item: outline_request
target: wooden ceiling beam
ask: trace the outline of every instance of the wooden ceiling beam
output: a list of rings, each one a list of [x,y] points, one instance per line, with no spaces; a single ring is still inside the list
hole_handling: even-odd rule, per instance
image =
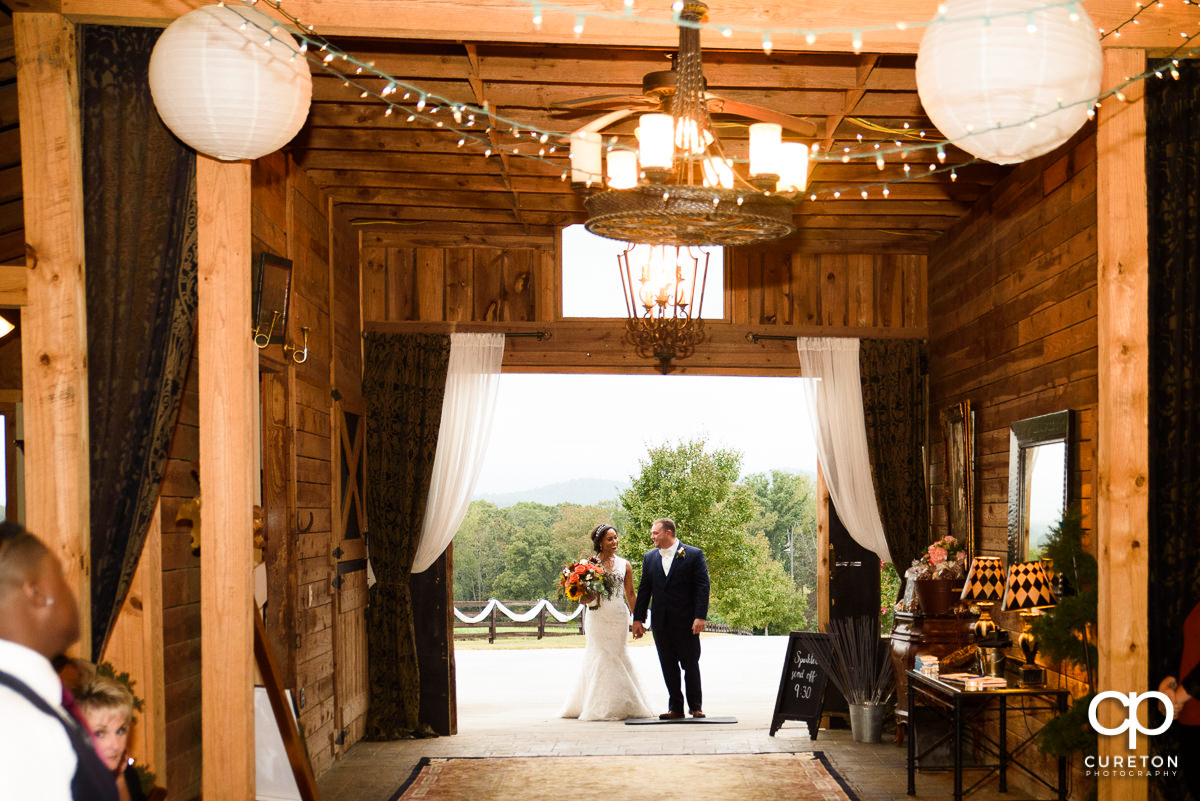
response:
[[[520,211],[520,199],[511,182],[511,172],[510,157],[500,146],[500,138],[496,128],[496,121],[492,114],[493,110],[481,79],[478,74],[478,53],[474,44],[466,43],[465,48],[469,65],[469,73],[467,77],[476,106],[489,112],[486,133],[493,149],[498,149],[498,159],[500,166],[500,176],[511,196],[510,211],[519,223],[528,229],[528,223]]]
[[[864,55],[857,68],[855,86],[846,90],[841,112],[828,115],[826,119],[826,137],[818,150],[822,153],[830,153],[836,133],[845,117],[852,115],[855,109],[866,93],[866,85],[879,59],[879,55]]]
[[[351,222],[355,227],[363,232],[364,242],[369,241],[369,237],[377,234],[407,239],[424,238],[430,241],[453,238],[464,243],[485,245],[503,240],[537,242],[548,241],[553,245],[557,232],[555,228],[548,226],[530,226],[527,232],[525,227],[515,224],[483,223],[465,224],[457,222],[391,222],[382,220],[366,221]]]
[[[465,173],[447,174],[420,172],[390,172],[314,169],[306,171],[306,175],[319,187],[340,194],[359,190],[370,191],[377,189],[410,189],[482,192],[504,192],[509,191],[497,174],[486,175]],[[551,194],[569,193],[569,186],[558,177],[511,176],[512,184],[523,197],[534,193]]]
[[[638,17],[652,18],[660,22],[626,21],[624,0],[602,0],[588,5],[590,10],[607,13],[609,18],[589,17],[583,35],[575,34],[575,14],[546,9],[542,25],[533,25],[531,6],[503,0],[288,0],[286,7],[290,13],[328,37],[363,36],[441,40],[576,44],[581,39],[592,45],[675,48],[678,38],[668,3],[638,11]],[[790,30],[866,30],[865,49],[875,53],[916,53],[925,28],[921,25],[897,26],[896,22],[923,22],[935,18],[939,0],[895,0],[891,2],[846,4],[797,0],[723,0],[709,15],[713,26],[738,23],[771,30],[775,51],[849,52],[849,35],[825,35],[808,44],[801,34],[783,33]],[[75,21],[133,25],[163,25],[196,8],[210,4],[210,0],[8,0],[9,9],[20,11],[57,6]],[[1180,42],[1179,32],[1194,30],[1194,8],[1181,3],[1154,10],[1138,26],[1128,26],[1119,40],[1113,37],[1103,43],[1109,48],[1173,48]],[[725,38],[716,26],[702,32],[702,46],[732,50],[761,50],[763,40],[758,32],[734,30]],[[1131,15],[1129,0],[1091,0],[1086,8],[1095,26],[1111,29]]]

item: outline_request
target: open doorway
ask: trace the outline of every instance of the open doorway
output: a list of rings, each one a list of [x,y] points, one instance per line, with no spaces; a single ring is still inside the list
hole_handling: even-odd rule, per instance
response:
[[[650,548],[648,530],[630,526],[638,516],[629,505],[644,502],[652,484],[666,480],[682,485],[676,491],[697,498],[694,506],[657,513],[679,519],[681,541],[703,545],[713,580],[710,629],[705,636],[705,691],[717,709],[770,717],[788,630],[816,627],[816,454],[799,377],[503,374],[491,442],[467,516],[454,540],[454,598],[461,617],[475,617],[494,598],[519,615],[544,598],[568,616],[576,609],[557,592],[555,581],[564,564],[591,553],[588,533],[598,522],[612,522],[621,536],[620,554],[640,568],[642,553]],[[504,616],[496,627],[460,625],[456,647],[459,730],[465,732],[505,716],[552,717],[564,698],[562,685],[570,680],[584,644],[576,621],[538,639],[538,624],[504,626]],[[632,659],[655,706],[665,703],[655,656],[648,637],[631,646]],[[499,678],[508,691],[498,696],[494,689]]]

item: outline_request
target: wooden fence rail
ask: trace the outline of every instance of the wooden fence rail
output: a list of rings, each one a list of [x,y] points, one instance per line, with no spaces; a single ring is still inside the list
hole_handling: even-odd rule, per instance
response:
[[[490,612],[484,619],[470,624],[460,619],[455,620],[455,640],[483,639],[485,636],[490,644],[498,637],[534,637],[538,638],[579,634],[583,632],[583,614],[578,614],[566,622],[560,622],[550,612],[547,604],[543,604],[535,617],[527,621],[512,620],[500,609],[500,605],[517,614],[526,613],[542,601],[498,601],[499,605],[493,604]],[[455,611],[467,617],[475,617],[493,601],[458,602],[455,606]],[[464,628],[481,630],[461,632]],[[501,627],[514,630],[500,631]]]
[[[498,601],[492,600],[464,602],[455,605],[455,614],[468,618],[475,618],[491,605],[489,613],[483,618],[474,622],[468,622],[458,617],[455,621],[455,640],[486,639],[492,644],[497,637],[537,637],[560,636],[583,633],[583,615],[576,610],[569,616],[573,618],[565,622],[558,620],[550,611],[549,601]],[[710,621],[706,630],[712,633],[724,633],[740,635],[752,635],[752,629]],[[537,605],[541,605],[536,615],[527,620],[516,620],[505,614],[505,609],[519,616],[525,616]],[[479,629],[479,631],[460,631],[463,629]],[[501,627],[514,630],[500,631]],[[568,617],[563,613],[558,614],[562,617]]]

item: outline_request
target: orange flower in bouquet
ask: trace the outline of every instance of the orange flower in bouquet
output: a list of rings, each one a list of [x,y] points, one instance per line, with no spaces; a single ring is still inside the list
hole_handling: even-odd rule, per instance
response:
[[[570,600],[584,602],[591,608],[598,607],[600,599],[611,597],[613,581],[611,574],[593,557],[569,564],[563,569],[557,582],[563,594]]]

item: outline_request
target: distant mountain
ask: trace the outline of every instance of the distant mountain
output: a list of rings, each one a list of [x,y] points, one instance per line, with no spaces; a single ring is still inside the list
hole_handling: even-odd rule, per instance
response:
[[[585,478],[578,478],[526,490],[503,493],[477,493],[473,500],[487,500],[502,508],[521,502],[534,502],[552,506],[562,503],[570,503],[588,505],[616,499],[620,493],[629,488],[629,482],[620,482],[609,479]]]

